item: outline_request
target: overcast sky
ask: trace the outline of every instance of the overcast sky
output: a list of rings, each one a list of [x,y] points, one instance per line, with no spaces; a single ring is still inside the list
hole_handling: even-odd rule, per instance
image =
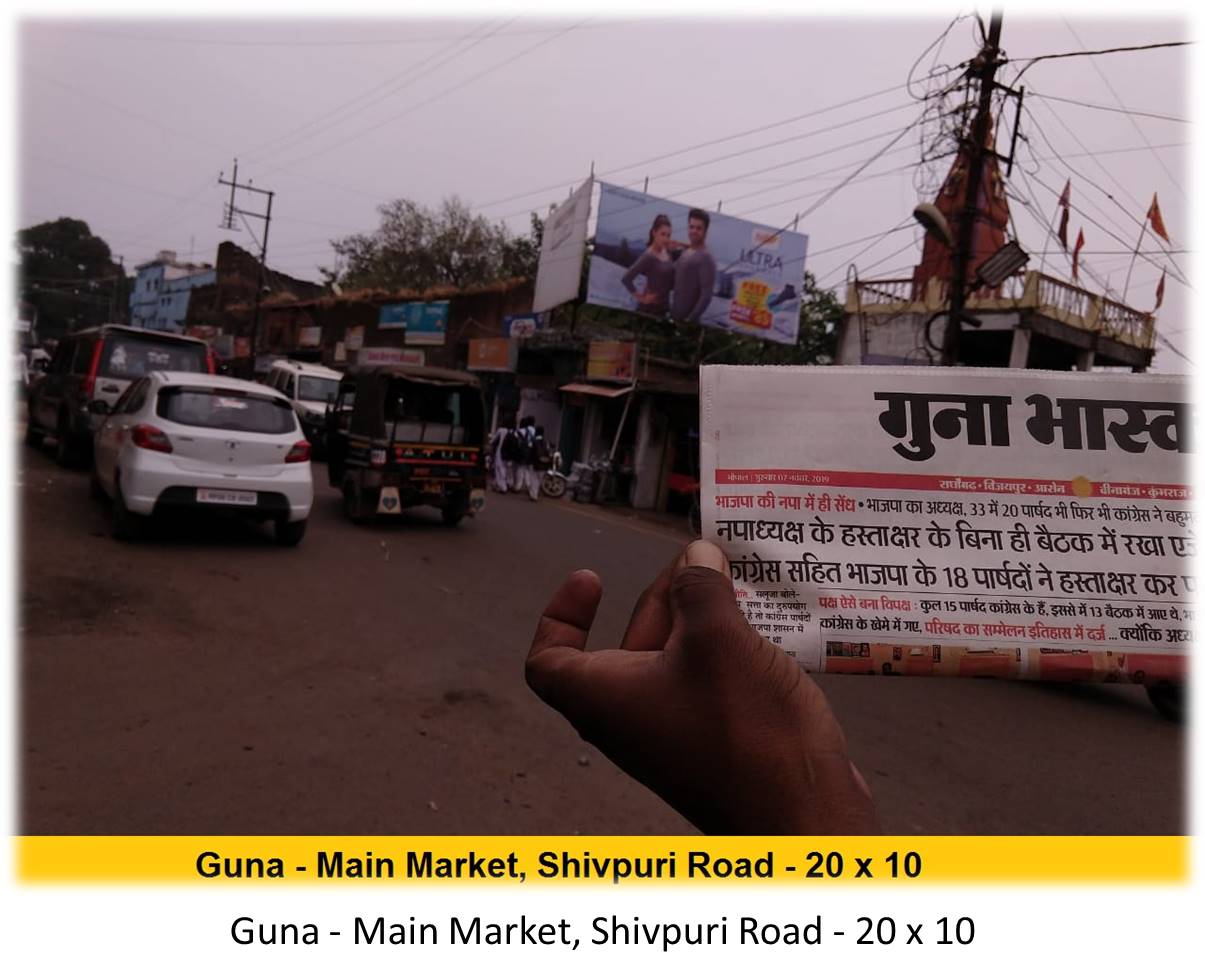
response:
[[[223,237],[256,249],[250,233],[218,229],[226,192],[215,181],[239,157],[239,178],[276,191],[268,264],[308,279],[333,260],[330,238],[375,227],[377,203],[401,196],[434,206],[451,194],[522,232],[530,210],[544,211],[590,173],[658,194],[779,226],[803,212],[798,229],[810,236],[808,268],[843,297],[846,268],[852,260],[862,276],[907,276],[921,254],[909,216],[918,199],[931,199],[950,161],[919,166],[924,147],[942,137],[936,116],[903,132],[979,44],[976,21],[951,14],[901,21],[878,18],[732,21],[484,18],[437,21],[26,20],[18,26],[18,223],[23,226],[64,216],[83,218],[131,268],[163,249],[209,262]],[[1050,273],[1070,277],[1070,264],[1044,230],[1068,177],[1072,184],[1071,237],[1084,228],[1083,285],[1100,290],[1093,276],[1120,292],[1150,198],[1157,191],[1174,254],[1137,260],[1128,291],[1129,305],[1149,310],[1162,267],[1170,273],[1159,326],[1171,342],[1187,351],[1188,279],[1189,48],[1044,60],[1025,70],[1026,98],[1017,163],[1008,187],[1021,243]],[[1104,21],[1080,13],[1040,21],[1006,12],[1001,43],[1010,61],[1000,75],[1008,83],[1034,56],[1189,40],[1190,24],[1175,19]],[[1185,371],[1181,358],[1166,352],[1156,362],[1162,370]],[[826,193],[865,165],[856,178],[830,198]],[[1147,231],[1144,251],[1162,244]]]

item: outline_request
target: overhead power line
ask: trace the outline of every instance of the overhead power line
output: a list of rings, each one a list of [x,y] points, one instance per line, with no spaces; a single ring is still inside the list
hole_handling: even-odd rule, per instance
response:
[[[1094,59],[1091,63],[1093,68],[1120,108],[1124,110],[1128,109],[1105,72],[1104,73]],[[1184,196],[1183,189],[1172,174],[1160,155],[1152,149],[1152,154],[1172,185]],[[1132,114],[1128,114],[1130,123],[1145,144],[1150,142],[1142,128]],[[1086,47],[1070,23],[1064,17],[1064,24],[1081,48]]]
[[[554,42],[588,21],[588,18],[567,27],[524,48],[515,54],[476,73],[426,99],[413,103],[400,112],[367,127],[337,142],[290,161],[283,166],[289,167],[340,148],[404,117],[409,114],[446,96],[462,89],[476,81],[530,54],[541,47]],[[273,173],[282,168],[269,169],[268,173]]]
[[[405,37],[312,40],[290,39],[275,39],[259,40],[242,38],[226,39],[221,38],[148,34],[137,34],[54,23],[51,27],[57,31],[157,44],[175,44],[199,46],[258,47],[344,47],[417,45],[450,40],[457,41],[471,38],[476,31],[466,34],[446,34],[416,35],[410,32]],[[555,33],[559,28],[555,27],[527,28],[502,33],[499,37],[513,37],[539,35]],[[634,21],[609,20],[600,22],[584,29],[597,29],[630,26]]]
[[[1142,110],[1109,106],[1063,97],[1047,95],[1036,91],[1031,88],[1026,88],[1026,98],[1063,103],[1091,109],[1127,115],[1185,124],[1192,124],[1192,120],[1174,116]]]
[[[904,89],[906,85],[894,85],[870,93],[804,113],[772,121],[763,125],[676,149],[662,152],[656,155],[600,171],[598,177],[614,177],[625,172],[673,157],[763,132],[857,104]],[[536,195],[562,190],[579,178],[579,176],[488,202],[479,207],[484,210]],[[656,179],[663,179],[674,174],[667,172]]]
[[[1099,192],[1105,195],[1128,218],[1132,224],[1140,228],[1144,227],[1146,222],[1145,213],[1141,220],[1132,214],[1109,192],[1069,163],[1062,157],[1030,110],[1026,108],[1025,110],[1043,140],[1059,160],[1069,171],[1082,179]],[[1135,204],[1140,209],[1142,207],[1107,168],[1095,161],[1101,169]],[[1188,285],[1186,275],[1168,251],[1168,259],[1183,284]],[[1083,148],[1083,143],[1078,139],[1073,130],[1068,129],[1078,144]],[[1122,244],[1126,244],[1123,239],[1112,236]],[[1050,110],[1055,115],[1056,121],[1059,117]],[[1058,120],[1061,126],[1062,121]]]
[[[251,150],[246,156],[251,159],[264,160],[339,126],[352,119],[357,115],[415,84],[429,78],[432,73],[466,54],[475,47],[494,36],[515,19],[501,21],[491,28],[484,24],[481,29],[486,32],[478,37],[468,36],[472,41],[458,50],[452,51],[460,42],[454,42],[415,64],[407,67],[358,95],[335,106],[308,122]],[[341,117],[339,113],[365,99],[371,99]],[[277,144],[281,145],[265,154],[261,151]],[[375,100],[369,97],[381,91]],[[333,117],[338,117],[326,125],[322,125]]]
[[[1167,42],[1133,46],[1125,46],[1103,49],[1055,53],[1026,58],[1013,57],[1007,59],[1007,63],[1026,62],[1023,72],[1033,65],[1042,61],[1117,53],[1142,51],[1189,46],[1195,43],[1191,41],[1181,41],[1179,42]]]
[[[1126,241],[1115,234],[1082,210],[1074,205],[1070,208],[1083,218],[1122,246],[1128,245]],[[1022,168],[1021,172],[1027,179],[1032,176],[1035,181],[1054,197],[1058,197],[1060,192],[1047,184],[1035,175],[1027,175]],[[1168,277],[1191,289],[1189,281],[1169,271]],[[1152,258],[1140,254],[1139,258],[1157,268],[1162,268]],[[1049,227],[1049,222],[1044,218],[1040,220],[1043,227]]]

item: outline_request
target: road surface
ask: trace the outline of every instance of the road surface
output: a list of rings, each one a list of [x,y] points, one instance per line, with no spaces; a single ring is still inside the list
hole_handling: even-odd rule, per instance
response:
[[[106,506],[88,499],[86,472],[60,470],[44,453],[21,447],[15,472],[20,504],[21,830],[31,834],[405,834],[682,833],[692,829],[657,798],[623,775],[526,689],[521,665],[542,602],[568,571],[586,565],[599,571],[607,593],[592,641],[615,645],[638,592],[687,540],[684,530],[600,508],[492,495],[482,517],[445,530],[433,512],[367,528],[349,525],[315,465],[316,501],[308,536],[298,549],[277,548],[264,528],[225,523],[176,524],[135,545],[111,539]],[[819,677],[845,727],[853,756],[876,795],[885,831],[903,834],[992,833],[1184,833],[1184,730],[1156,715],[1140,689],[1115,686],[1055,686],[976,679]]]

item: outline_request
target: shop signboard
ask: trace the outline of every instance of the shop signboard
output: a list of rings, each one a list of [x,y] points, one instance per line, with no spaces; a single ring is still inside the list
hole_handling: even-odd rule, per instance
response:
[[[535,335],[543,326],[543,315],[538,313],[504,316],[502,326],[503,336],[518,339],[528,338]]]
[[[449,301],[429,302],[416,302],[385,305],[381,307],[378,325],[379,330],[405,329],[405,344],[410,345],[441,345],[445,342],[449,311]]]
[[[588,348],[587,377],[592,380],[630,381],[635,377],[636,347],[635,342],[613,341],[591,341]]]
[[[471,371],[515,372],[517,364],[517,342],[513,339],[504,337],[471,339],[469,345],[467,367]]]
[[[375,348],[363,348],[358,352],[357,365],[363,367],[394,365],[425,365],[425,351],[400,348],[395,348],[373,347]]]

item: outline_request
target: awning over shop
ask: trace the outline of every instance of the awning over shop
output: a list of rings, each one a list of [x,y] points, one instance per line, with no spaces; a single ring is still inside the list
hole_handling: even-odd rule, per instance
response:
[[[625,395],[633,390],[633,385],[619,388],[581,383],[573,383],[559,387],[560,392],[581,394],[609,398]]]

